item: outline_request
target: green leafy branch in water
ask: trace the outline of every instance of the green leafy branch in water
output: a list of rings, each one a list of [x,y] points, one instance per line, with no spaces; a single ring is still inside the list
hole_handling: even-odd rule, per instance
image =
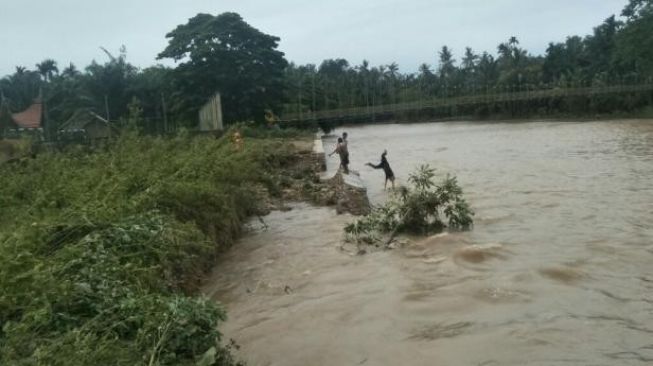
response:
[[[368,215],[346,226],[345,230],[349,241],[371,244],[378,243],[385,233],[390,235],[386,243],[390,243],[398,233],[407,233],[423,235],[427,235],[441,232],[446,229],[453,230],[468,230],[472,228],[474,212],[463,197],[463,190],[458,184],[456,177],[448,176],[439,184],[435,184],[435,170],[427,165],[421,165],[416,172],[410,175],[409,182],[412,187],[401,187],[398,194],[384,205],[375,209]]]

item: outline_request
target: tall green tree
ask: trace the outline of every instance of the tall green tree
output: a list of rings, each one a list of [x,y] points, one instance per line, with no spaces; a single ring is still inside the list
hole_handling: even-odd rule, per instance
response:
[[[175,84],[182,92],[183,103],[179,105],[180,111],[185,111],[189,119],[196,120],[197,110],[216,92],[220,92],[223,99],[224,116],[228,122],[247,120],[264,120],[265,109],[279,110],[283,100],[284,74],[287,63],[282,52],[278,50],[279,38],[262,32],[246,23],[237,13],[224,13],[219,15],[200,14],[190,19],[185,25],[180,25],[166,36],[170,40],[167,48],[159,54],[159,59],[170,58],[180,63],[175,72]]]
[[[477,82],[477,69],[479,57],[470,47],[466,47],[464,56],[461,62],[460,72],[462,77],[463,86],[468,90],[472,90]]]
[[[462,65],[463,70],[467,70],[472,71],[476,67],[479,56],[476,54],[474,52],[470,47],[466,47],[464,58],[463,56],[461,67]]]
[[[29,70],[24,67],[16,67],[16,72],[13,74],[0,80],[0,88],[6,99],[6,104],[14,113],[22,110],[30,106],[39,95],[43,82],[40,74],[36,71]]]
[[[80,75],[80,71],[77,68],[73,63],[70,63],[67,67],[63,69],[61,75],[66,78],[72,78],[76,77]]]
[[[564,76],[569,79],[583,80],[586,75],[586,71],[590,63],[587,58],[588,54],[586,48],[586,42],[580,37],[579,36],[568,37],[565,43],[550,43],[547,49],[542,71],[545,82],[552,82],[557,80]]]
[[[133,96],[130,89],[138,73],[138,69],[126,61],[126,51],[123,46],[119,56],[115,57],[109,54],[109,61],[103,64],[93,61],[90,65],[86,67],[86,71],[81,80],[83,87],[84,93],[91,107],[101,115],[107,117],[111,120],[116,120],[127,115],[128,108],[127,107]]]
[[[42,77],[46,83],[50,81],[56,73],[57,75],[59,71],[56,60],[51,59],[47,59],[36,65],[37,70]]]
[[[455,64],[455,60],[453,56],[452,52],[446,45],[442,47],[439,53],[439,75],[442,80],[446,82],[450,80],[454,76],[456,69]]]
[[[498,77],[498,66],[495,57],[486,52],[485,52],[480,56],[477,68],[477,77],[478,75],[477,83],[486,88],[491,84],[495,83]]]
[[[587,58],[590,62],[587,69],[588,76],[595,79],[608,78],[620,72],[616,66],[618,41],[617,36],[624,24],[613,15],[605,20],[602,24],[594,28],[593,32],[590,36],[586,37],[585,42]]]
[[[617,41],[618,57],[621,62],[621,66],[631,70],[637,73],[643,73],[647,77],[653,77],[653,0],[630,0],[628,4],[623,10],[622,15],[627,18],[626,22],[622,30],[617,37]]]

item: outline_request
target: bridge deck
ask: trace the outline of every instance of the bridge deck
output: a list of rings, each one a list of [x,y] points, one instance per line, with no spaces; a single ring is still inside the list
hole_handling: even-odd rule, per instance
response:
[[[532,90],[502,93],[492,93],[423,100],[393,104],[346,108],[319,111],[312,113],[293,113],[285,115],[281,118],[281,122],[293,122],[329,120],[352,118],[390,113],[422,110],[432,108],[436,108],[460,106],[535,100],[540,100],[563,97],[584,96],[592,96],[608,94],[646,92],[653,91],[653,84],[641,84],[637,85],[627,85],[571,88],[560,88],[541,90]]]

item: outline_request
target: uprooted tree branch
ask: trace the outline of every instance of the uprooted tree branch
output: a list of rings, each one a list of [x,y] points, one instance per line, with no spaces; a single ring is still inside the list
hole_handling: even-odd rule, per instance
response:
[[[458,184],[456,177],[448,176],[439,184],[435,183],[435,170],[427,165],[423,165],[414,173],[410,175],[409,180],[411,187],[401,187],[396,195],[384,205],[376,208],[368,215],[346,226],[347,240],[359,244],[390,244],[399,233],[406,233],[424,235],[439,233],[446,229],[453,230],[468,230],[472,228],[474,212],[463,197],[463,190]]]

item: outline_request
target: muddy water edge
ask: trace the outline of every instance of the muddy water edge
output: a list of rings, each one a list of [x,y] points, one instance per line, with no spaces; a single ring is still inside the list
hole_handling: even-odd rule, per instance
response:
[[[653,363],[653,185],[653,121],[605,121],[597,122],[450,123],[349,127],[352,169],[359,170],[373,204],[386,200],[381,172],[364,167],[365,162],[376,162],[384,148],[389,150],[388,159],[401,183],[418,164],[428,163],[437,168],[439,176],[455,173],[477,215],[475,229],[470,233],[446,234],[415,240],[401,249],[358,256],[342,247],[342,227],[354,218],[336,214],[334,209],[295,203],[288,212],[274,212],[265,218],[267,228],[253,220],[246,236],[221,259],[203,291],[226,307],[230,318],[221,329],[241,346],[239,356],[250,365],[644,365]],[[336,161],[328,160],[329,171],[335,170]]]

